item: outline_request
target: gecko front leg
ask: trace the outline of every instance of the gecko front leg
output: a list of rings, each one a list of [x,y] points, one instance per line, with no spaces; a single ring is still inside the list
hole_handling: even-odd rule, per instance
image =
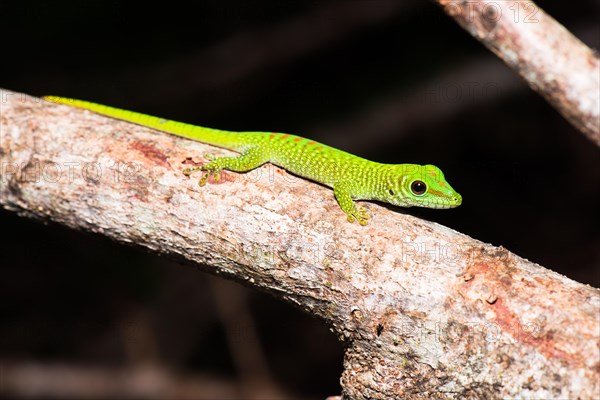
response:
[[[364,226],[368,224],[369,214],[365,208],[356,204],[352,198],[351,191],[352,183],[347,181],[342,181],[334,184],[333,188],[335,197],[341,208],[347,215],[347,220],[352,223],[357,220],[360,225]]]

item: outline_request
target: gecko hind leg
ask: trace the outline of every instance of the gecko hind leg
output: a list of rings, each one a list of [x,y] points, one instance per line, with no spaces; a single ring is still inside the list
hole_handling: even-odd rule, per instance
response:
[[[268,155],[260,147],[252,147],[238,156],[228,157],[219,157],[211,156],[207,157],[210,161],[210,162],[202,166],[187,168],[184,170],[184,174],[189,175],[195,171],[201,170],[205,172],[199,181],[199,185],[203,186],[207,183],[209,178],[212,177],[215,182],[219,182],[222,169],[237,172],[247,172],[256,168],[269,161]]]
[[[203,166],[201,165],[193,165],[195,166],[185,168],[181,171],[184,175],[189,176],[198,171],[203,170]],[[218,158],[219,157],[214,154],[208,152],[203,154],[203,158],[209,161],[210,162]],[[192,161],[191,161],[191,157],[187,159],[186,160],[186,161],[190,160],[193,164],[199,164]]]

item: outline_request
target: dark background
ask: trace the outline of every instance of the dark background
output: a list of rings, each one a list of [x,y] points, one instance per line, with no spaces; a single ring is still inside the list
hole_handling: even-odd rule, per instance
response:
[[[0,87],[37,96],[51,94],[81,98],[197,124],[233,130],[259,130],[297,133],[380,162],[437,164],[464,199],[462,207],[445,211],[410,209],[409,213],[433,220],[488,243],[503,246],[517,254],[581,282],[600,287],[600,150],[571,126],[500,61],[431,3],[414,0],[274,1],[219,0],[192,3],[172,1],[154,5],[120,1],[2,2],[0,18],[2,33]],[[0,395],[52,398],[107,395],[141,397],[152,392],[179,398],[256,398],[317,399],[339,393],[339,375],[342,369],[342,347],[323,324],[264,294],[97,236],[31,221],[0,210],[1,256]],[[590,0],[574,3],[542,1],[538,3],[592,48],[599,48],[598,3]],[[516,18],[523,22],[529,10],[522,8]],[[165,382],[169,389],[163,392],[156,382]],[[145,393],[133,388],[138,380]]]

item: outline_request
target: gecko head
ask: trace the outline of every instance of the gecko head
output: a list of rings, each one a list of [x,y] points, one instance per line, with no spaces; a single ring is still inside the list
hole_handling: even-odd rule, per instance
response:
[[[459,206],[462,202],[462,196],[454,190],[446,180],[443,173],[438,167],[431,165],[402,164],[393,166],[394,170],[388,181],[388,186],[385,201],[395,205],[406,207],[410,207],[414,206],[439,209],[452,208]]]

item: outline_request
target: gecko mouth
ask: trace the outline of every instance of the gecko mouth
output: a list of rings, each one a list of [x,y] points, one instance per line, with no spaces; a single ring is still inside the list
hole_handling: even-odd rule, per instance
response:
[[[459,206],[461,204],[445,204],[431,203],[427,205],[428,207],[436,209],[446,209],[455,208]]]
[[[461,196],[457,194],[454,198],[447,200],[444,202],[439,202],[434,200],[425,202],[421,204],[421,206],[430,208],[439,209],[446,209],[455,208],[461,205],[462,203],[462,198]]]

